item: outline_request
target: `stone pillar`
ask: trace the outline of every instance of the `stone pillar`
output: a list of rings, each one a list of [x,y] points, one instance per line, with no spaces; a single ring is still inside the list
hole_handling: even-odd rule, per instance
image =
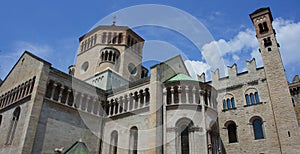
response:
[[[85,111],[88,112],[88,109],[90,105],[91,105],[90,100],[91,99],[89,95],[87,95],[85,106]]]
[[[181,95],[182,91],[181,85],[178,85],[178,103],[181,104],[182,104],[182,93]]]
[[[186,99],[186,103],[189,103],[189,86],[187,84],[185,88]]]
[[[61,103],[62,95],[64,88],[64,86],[62,84],[60,88],[59,95],[58,102]]]
[[[76,108],[75,104],[76,104],[78,93],[77,91],[73,90],[74,97],[72,105],[72,107]]]
[[[196,89],[194,85],[192,91],[193,98],[192,103],[196,104]]]
[[[170,104],[174,104],[175,103],[174,100],[174,87],[172,85],[170,88]]]
[[[72,90],[68,88],[67,92],[66,101],[64,104],[68,104],[71,91]]]
[[[54,98],[55,90],[57,86],[57,84],[55,83],[53,83],[52,92],[51,90],[51,95],[50,99],[53,100]]]

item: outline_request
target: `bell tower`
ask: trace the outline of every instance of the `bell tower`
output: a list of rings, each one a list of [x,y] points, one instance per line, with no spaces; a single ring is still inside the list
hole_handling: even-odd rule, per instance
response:
[[[93,29],[81,37],[79,39],[80,46],[79,46],[77,55],[76,64],[69,68],[73,75],[77,78],[88,82],[100,74],[102,75],[98,79],[104,80],[105,76],[103,73],[105,72],[110,72],[110,76],[106,73],[107,79],[105,82],[115,83],[123,81],[132,81],[137,80],[145,76],[145,71],[147,72],[143,66],[142,68],[142,51],[144,43],[144,39],[142,38],[128,27],[126,26],[116,26],[114,22],[111,26],[99,26]],[[118,78],[116,82],[113,81],[111,76],[115,76],[113,78]],[[100,88],[107,89],[107,86],[100,86]],[[112,72],[115,75],[111,75]]]
[[[284,68],[279,49],[279,45],[276,39],[276,35],[275,31],[272,26],[273,18],[271,13],[270,8],[262,8],[257,10],[250,15],[256,31],[256,36],[258,40],[259,46],[259,50],[261,54],[264,66],[265,74],[268,87],[271,104],[273,111],[273,115],[275,122],[276,126],[276,130],[278,134],[279,143],[281,147],[281,153],[294,153],[289,150],[293,149],[291,143],[295,142],[299,142],[297,135],[298,133],[298,129],[296,117],[293,108],[291,100],[291,96],[289,92],[289,89]]]

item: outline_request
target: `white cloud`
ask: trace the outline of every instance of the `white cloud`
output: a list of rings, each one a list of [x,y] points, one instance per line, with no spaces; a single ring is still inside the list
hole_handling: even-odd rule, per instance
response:
[[[210,68],[211,67],[207,64],[201,61],[197,61],[185,60],[184,62],[191,76],[195,79],[197,79],[197,75],[201,75],[204,72],[206,74],[209,72]]]
[[[255,58],[258,67],[263,66],[262,58],[258,50],[258,44],[255,33],[254,28],[248,29],[241,31],[235,36],[229,40],[222,39],[205,44],[202,48],[202,54],[205,59],[214,71],[216,69],[215,66],[219,66],[222,75],[226,74],[226,70],[222,73],[222,69],[227,69],[224,65],[231,65],[239,61],[238,65],[245,65],[241,62],[245,63],[245,61],[250,59]],[[300,42],[300,22],[296,22],[289,20],[285,20],[281,18],[276,18],[273,23],[273,25],[277,33],[277,39],[281,46],[280,48],[283,61],[284,65],[295,64],[300,64],[299,61],[300,58],[298,42]],[[241,59],[242,55],[244,59]],[[196,72],[199,74],[200,72]],[[249,56],[249,58],[246,57]]]
[[[287,65],[295,63],[299,63],[300,56],[299,51],[299,44],[298,44],[300,41],[300,22],[296,22],[289,20],[285,20],[281,18],[277,18],[276,20],[275,18],[273,25],[277,33],[277,38],[279,43],[281,47],[280,48],[281,53],[284,64]]]

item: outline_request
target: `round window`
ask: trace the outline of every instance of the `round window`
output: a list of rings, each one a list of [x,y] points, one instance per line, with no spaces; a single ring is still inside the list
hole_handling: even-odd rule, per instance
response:
[[[136,75],[137,71],[137,70],[136,66],[132,63],[129,63],[128,67],[128,71],[129,71],[131,75]]]
[[[81,71],[82,73],[86,72],[89,66],[89,63],[87,61],[83,63],[81,67]]]

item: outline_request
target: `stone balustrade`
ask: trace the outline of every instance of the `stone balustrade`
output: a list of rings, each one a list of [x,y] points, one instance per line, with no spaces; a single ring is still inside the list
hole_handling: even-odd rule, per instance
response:
[[[66,85],[73,85],[71,84],[65,84],[65,85],[59,82],[57,82],[53,80],[49,80],[48,83],[46,92],[45,97],[47,99],[70,107],[84,112],[99,116],[103,116],[103,108],[102,108],[105,98],[105,96],[98,95],[97,92],[96,88],[94,88],[94,93],[92,94],[87,92],[91,90],[88,90],[81,87],[82,89],[76,88],[76,89]]]
[[[207,106],[216,110],[217,106],[216,99],[216,90],[211,87],[207,85],[203,86],[205,85],[198,84],[200,83],[195,81],[193,82],[186,83],[182,82],[178,82],[170,83],[166,84],[163,90],[164,102],[167,106],[174,105],[185,105],[190,104]]]
[[[133,91],[135,92],[128,92],[119,96],[113,97],[109,99],[108,100],[105,107],[105,110],[107,114],[108,117],[113,116],[128,112],[130,112],[144,108],[149,106],[150,98],[149,88],[147,88],[141,89],[143,88],[135,90]]]
[[[3,108],[4,108],[21,100],[31,95],[34,86],[35,80],[35,76],[27,81],[19,85],[7,92],[1,95],[0,100],[0,109]]]

